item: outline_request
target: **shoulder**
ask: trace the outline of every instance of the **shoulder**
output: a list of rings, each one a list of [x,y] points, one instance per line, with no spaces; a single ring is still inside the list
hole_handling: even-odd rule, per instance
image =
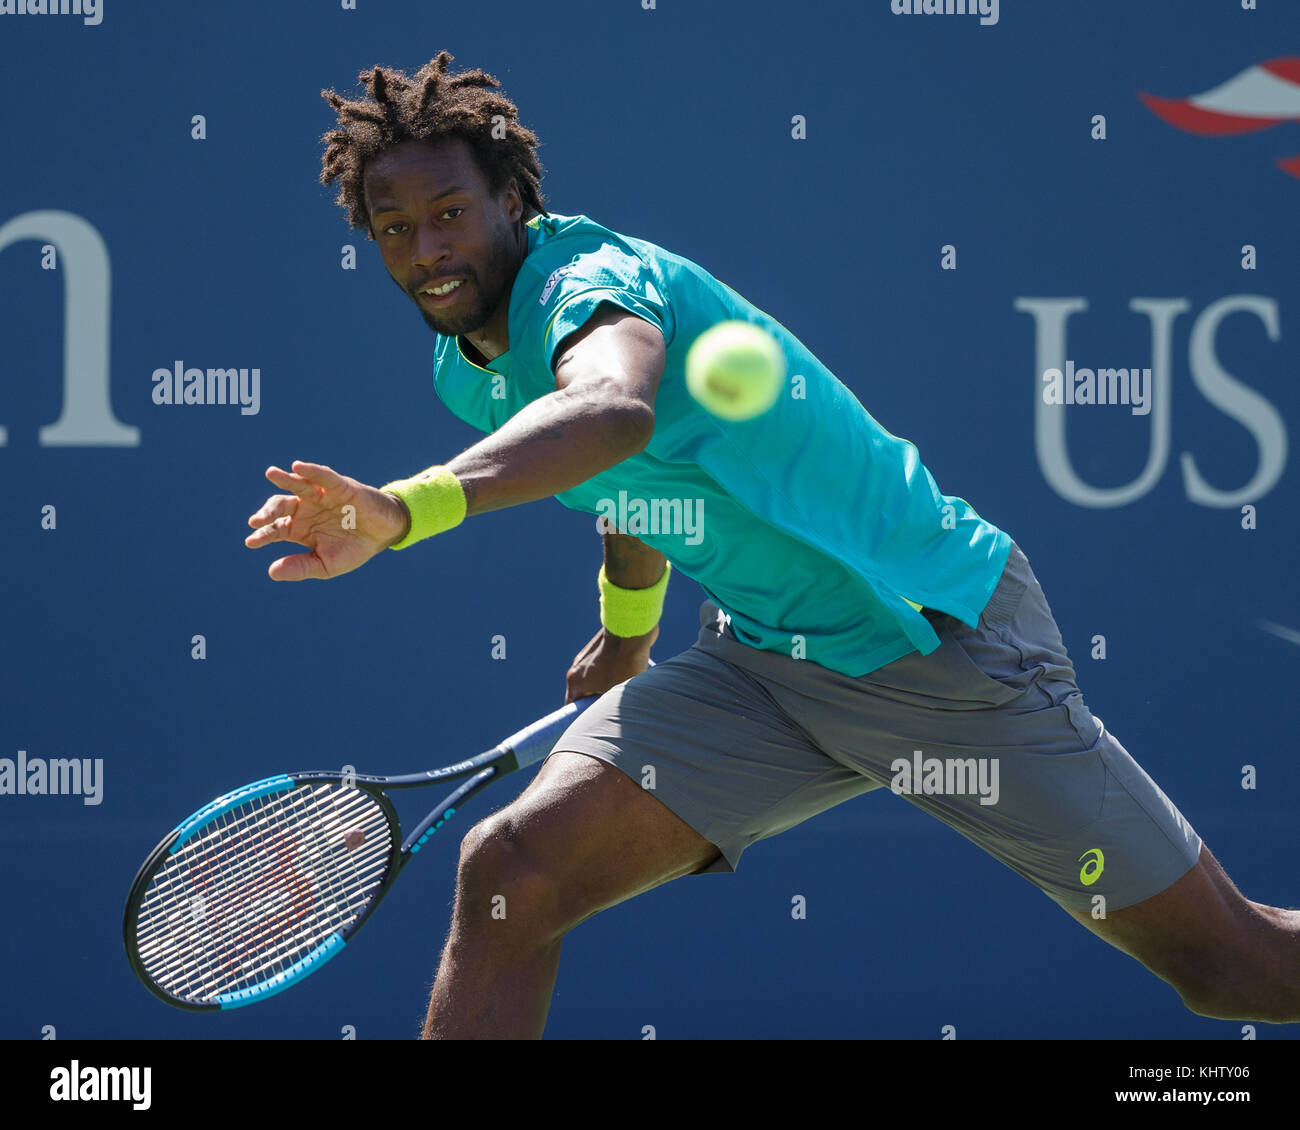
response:
[[[537,217],[529,222],[535,233],[530,239],[533,246],[520,267],[525,287],[535,289],[542,304],[563,281],[591,286],[626,284],[648,271],[649,265],[638,249],[639,241],[634,241],[584,215]]]
[[[557,343],[582,328],[622,325],[625,333],[635,335],[647,331],[629,324],[628,314],[643,319],[662,342],[673,340],[675,322],[667,287],[662,277],[626,237],[585,216],[534,217],[530,251],[521,266],[511,297],[511,327],[526,348],[538,350],[552,372]]]

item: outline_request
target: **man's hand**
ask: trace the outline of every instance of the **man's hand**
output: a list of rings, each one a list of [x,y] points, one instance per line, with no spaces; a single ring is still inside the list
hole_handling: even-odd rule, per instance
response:
[[[323,466],[295,460],[290,473],[272,465],[265,477],[275,485],[293,493],[273,496],[247,521],[256,531],[245,539],[245,546],[256,548],[283,540],[308,547],[312,552],[281,557],[269,565],[268,574],[276,582],[331,578],[352,571],[405,536],[410,522],[404,504],[397,498]]]
[[[648,669],[650,650],[659,633],[657,624],[649,633],[640,637],[626,638],[611,636],[603,627],[576,657],[566,676],[567,690],[565,704],[589,695],[600,694]]]

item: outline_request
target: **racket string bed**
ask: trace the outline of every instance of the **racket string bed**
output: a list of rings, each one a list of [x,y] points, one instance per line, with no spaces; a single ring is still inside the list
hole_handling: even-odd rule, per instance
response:
[[[289,967],[357,918],[385,878],[393,842],[389,818],[379,801],[364,790],[333,784],[304,784],[284,793],[255,798],[223,813],[194,834],[163,860],[146,890],[137,919],[139,953],[146,970],[160,987],[180,998],[202,1002],[262,981]]]
[[[478,755],[422,772],[383,777],[342,775],[332,771],[276,775],[251,782],[211,800],[173,828],[144,861],[131,885],[123,918],[123,941],[132,969],[153,995],[173,1006],[194,1011],[227,1010],[266,1000],[322,967],[356,935],[406,865],[465,802],[498,778],[543,760],[575,716],[598,697],[588,696],[547,714]],[[461,780],[402,840],[397,814],[385,791],[447,784]]]
[[[219,992],[223,987],[269,976],[353,917],[346,906],[339,912],[341,870],[349,871],[361,906],[368,896],[367,878],[382,878],[382,845],[372,847],[365,861],[339,846],[344,825],[375,846],[377,838],[366,833],[355,809],[369,799],[360,793],[330,797],[334,803],[322,813],[320,800],[335,790],[315,789],[284,800],[269,812],[236,810],[228,815],[229,831],[209,830],[179,855],[186,868],[175,870],[158,888],[170,913],[172,927],[199,935],[189,943],[171,944],[171,976],[202,995]],[[334,898],[312,913],[312,883],[327,878]],[[331,859],[321,869],[321,838]],[[234,913],[235,905],[247,906],[242,915]],[[329,863],[347,863],[345,868],[331,867]],[[214,922],[223,924],[214,932],[210,928]]]

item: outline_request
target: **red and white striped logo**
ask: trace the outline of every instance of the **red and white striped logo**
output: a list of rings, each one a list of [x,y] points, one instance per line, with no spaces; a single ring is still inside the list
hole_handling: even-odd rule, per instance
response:
[[[1300,121],[1300,57],[1286,57],[1272,60],[1246,69],[1214,89],[1182,99],[1162,98],[1139,91],[1139,97],[1150,110],[1167,123],[1183,131],[1204,136],[1222,136],[1243,134],[1263,130],[1287,121]],[[1299,155],[1277,160],[1277,166],[1290,175],[1300,179],[1300,159]]]

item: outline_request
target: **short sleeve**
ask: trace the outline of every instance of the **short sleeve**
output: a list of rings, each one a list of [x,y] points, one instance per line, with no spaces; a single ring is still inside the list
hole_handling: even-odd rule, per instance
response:
[[[603,303],[611,303],[655,325],[670,344],[673,334],[673,317],[663,286],[648,266],[636,256],[606,243],[599,250],[574,256],[571,262],[559,268],[548,278],[540,297],[545,308],[542,336],[542,350],[548,369],[553,370],[556,349],[565,338],[583,325]]]

